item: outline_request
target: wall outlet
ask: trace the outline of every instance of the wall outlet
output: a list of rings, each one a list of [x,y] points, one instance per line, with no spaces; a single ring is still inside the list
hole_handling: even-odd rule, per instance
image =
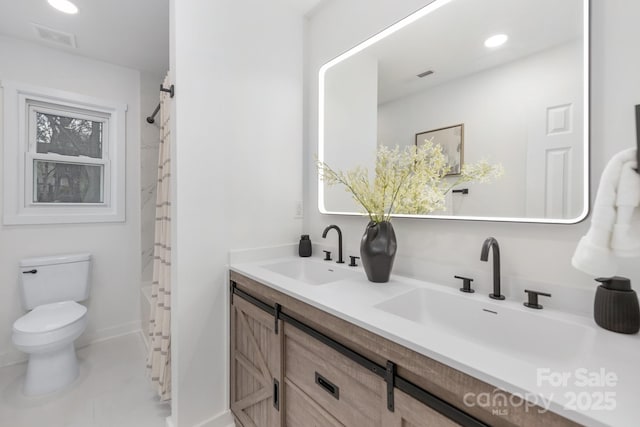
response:
[[[304,214],[304,212],[303,201],[296,201],[295,206],[295,211],[294,218],[299,219],[299,218],[303,218]]]

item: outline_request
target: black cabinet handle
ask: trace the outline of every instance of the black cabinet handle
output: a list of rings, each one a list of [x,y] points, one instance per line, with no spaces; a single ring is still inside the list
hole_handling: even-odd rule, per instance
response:
[[[315,372],[315,382],[322,388],[331,395],[337,400],[339,400],[339,387],[332,383],[322,376],[317,372]]]
[[[33,270],[23,271],[22,274],[36,274],[37,272],[37,270],[35,269],[31,269]]]
[[[279,384],[278,380],[274,378],[273,381],[273,405],[275,409],[279,411]]]

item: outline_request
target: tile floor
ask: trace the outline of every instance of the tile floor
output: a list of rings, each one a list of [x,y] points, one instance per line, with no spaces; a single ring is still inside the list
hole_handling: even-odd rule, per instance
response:
[[[165,427],[165,417],[170,416],[170,407],[168,403],[162,403],[155,395],[146,376],[145,363],[146,350],[141,334],[135,333],[94,344],[79,350],[80,375],[76,382],[65,389],[53,394],[37,397],[26,397],[21,392],[21,383],[26,370],[26,363],[0,368],[0,426],[5,427]]]

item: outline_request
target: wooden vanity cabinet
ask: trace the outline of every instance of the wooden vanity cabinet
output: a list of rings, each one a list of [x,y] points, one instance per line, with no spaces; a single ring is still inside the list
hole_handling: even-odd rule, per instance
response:
[[[543,425],[547,427],[574,426],[579,425],[551,412],[543,412],[542,408],[519,405],[496,408],[464,405],[465,393],[495,393],[495,387],[406,348],[235,272],[230,273],[233,286],[231,300],[231,409],[239,426],[248,427],[278,426],[299,427],[349,426],[354,427],[445,427],[461,425],[424,403],[432,398],[471,419],[473,425],[531,427]],[[414,388],[410,395],[399,388],[393,388],[393,410],[388,409],[388,390],[383,371],[388,362],[395,363],[397,378]],[[344,349],[362,357],[380,369],[372,369],[345,356]]]

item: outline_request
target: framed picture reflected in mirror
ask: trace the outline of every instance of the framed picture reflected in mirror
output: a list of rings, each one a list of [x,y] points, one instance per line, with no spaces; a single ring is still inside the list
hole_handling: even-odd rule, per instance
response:
[[[448,164],[450,168],[446,176],[453,175],[460,175],[464,158],[464,123],[440,128],[417,133],[415,141],[416,145],[422,144],[427,140],[431,140],[433,144],[440,145],[445,156],[448,160]]]

